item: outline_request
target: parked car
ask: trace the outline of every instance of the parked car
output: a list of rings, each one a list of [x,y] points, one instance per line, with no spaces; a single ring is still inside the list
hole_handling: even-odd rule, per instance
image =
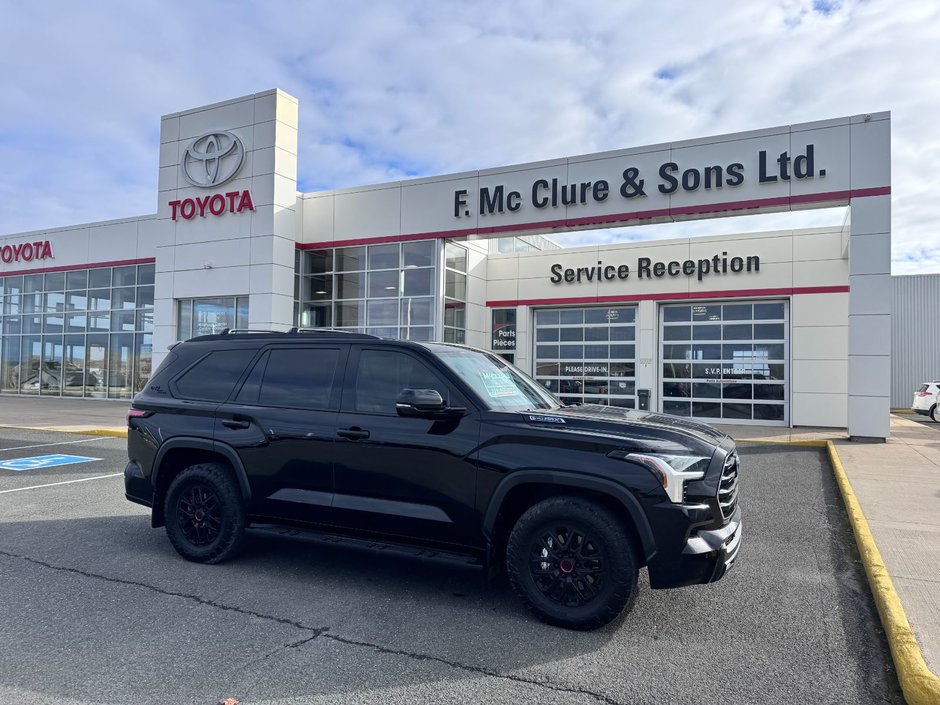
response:
[[[368,335],[295,331],[288,333],[224,333],[196,338],[175,346],[128,410],[128,462],[124,474],[127,499],[152,508],[152,527],[164,526],[174,548],[187,560],[214,564],[236,555],[248,526],[283,525],[386,545],[396,550],[468,557],[488,567],[504,566],[514,589],[538,618],[563,627],[590,629],[606,624],[633,605],[639,570],[646,567],[652,588],[668,588],[717,581],[732,567],[740,548],[741,522],[737,484],[739,461],[733,439],[712,427],[691,420],[600,405],[563,406],[541,386],[494,354],[458,345],[383,340]]]
[[[938,412],[938,393],[940,393],[940,381],[924,382],[921,386],[914,394],[912,405],[912,411],[922,415],[930,416],[933,421],[940,422],[940,412]]]

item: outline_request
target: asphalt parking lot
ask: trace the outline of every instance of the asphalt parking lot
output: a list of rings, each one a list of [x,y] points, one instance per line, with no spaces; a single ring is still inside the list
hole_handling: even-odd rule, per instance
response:
[[[911,420],[940,431],[940,423],[935,422],[928,416],[915,413],[905,413],[902,417]]]
[[[218,566],[201,566],[178,559],[162,531],[150,529],[148,511],[123,499],[124,440],[0,428],[0,702],[20,705],[114,703],[142,705],[211,704],[230,696],[247,705],[282,703],[903,703],[832,474],[820,449],[742,444],[744,541],[737,567],[719,584],[651,592],[644,576],[634,610],[621,621],[595,633],[576,633],[547,626],[529,617],[502,580],[489,584],[481,571],[299,539],[254,535],[241,559]],[[8,460],[53,453],[99,458],[78,464],[18,471],[1,469]]]

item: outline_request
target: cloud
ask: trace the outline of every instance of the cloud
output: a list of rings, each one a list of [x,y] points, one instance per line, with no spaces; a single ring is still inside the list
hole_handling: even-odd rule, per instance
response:
[[[940,107],[940,75],[925,68],[940,64],[940,8],[933,3],[790,0],[764,3],[663,3],[549,4],[532,0],[515,3],[355,2],[167,2],[54,4],[0,1],[0,63],[5,85],[0,103],[0,233],[149,213],[155,211],[159,115],[278,86],[300,98],[299,183],[302,190],[318,190],[495,166],[886,109],[893,110],[893,250],[897,267],[935,269],[940,209],[936,171],[929,166],[940,162],[940,137],[932,118]],[[682,232],[699,233],[735,220],[681,224]],[[807,216],[779,218],[786,228]]]

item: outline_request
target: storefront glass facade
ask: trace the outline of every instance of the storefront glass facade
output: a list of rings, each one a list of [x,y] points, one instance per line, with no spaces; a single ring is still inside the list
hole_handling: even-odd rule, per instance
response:
[[[380,337],[424,341],[440,339],[439,326],[443,325],[443,340],[463,342],[465,325],[467,250],[461,246],[432,240],[423,241],[297,251],[295,274],[295,324],[302,328],[324,328],[372,334]],[[442,262],[447,259],[441,282]],[[443,286],[444,298],[439,295]]]
[[[129,398],[144,385],[151,372],[154,290],[154,264],[142,264],[0,277],[0,392],[57,396]]]

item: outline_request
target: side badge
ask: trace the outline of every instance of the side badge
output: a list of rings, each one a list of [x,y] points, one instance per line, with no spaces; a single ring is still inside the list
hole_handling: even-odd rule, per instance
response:
[[[560,417],[555,416],[533,415],[527,416],[528,421],[533,422],[551,423],[558,424],[566,424],[565,419]]]

